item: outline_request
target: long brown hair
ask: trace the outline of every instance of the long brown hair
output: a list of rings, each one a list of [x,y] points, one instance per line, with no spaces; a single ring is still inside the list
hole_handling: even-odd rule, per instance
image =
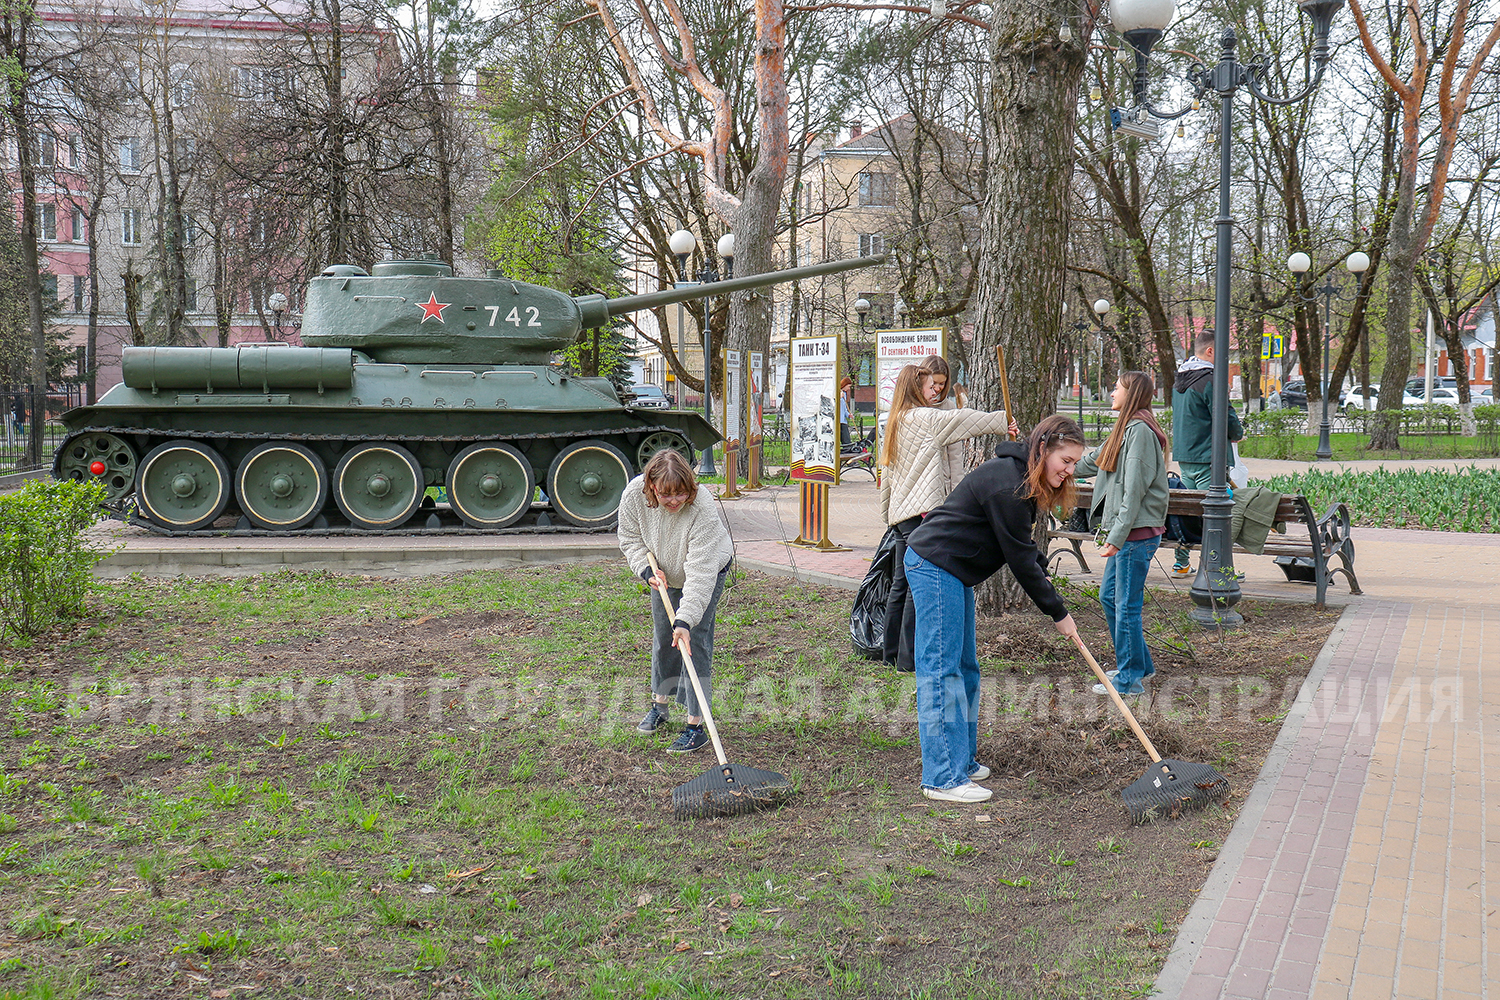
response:
[[[1125,397],[1115,424],[1099,452],[1096,461],[1097,466],[1104,471],[1114,472],[1127,426],[1142,410],[1146,415],[1138,418],[1150,426],[1157,435],[1165,437],[1151,412],[1156,387],[1150,374],[1138,371],[1125,371],[1119,377],[1119,383],[1125,390]]]
[[[698,485],[694,472],[684,457],[676,449],[666,448],[655,453],[648,461],[643,471],[643,487],[649,509],[658,507],[658,495],[665,492],[669,495],[686,494],[690,506],[696,498]]]
[[[1084,433],[1077,421],[1060,414],[1053,414],[1040,421],[1027,438],[1027,496],[1037,501],[1039,508],[1050,510],[1061,508],[1070,513],[1075,504],[1075,479],[1068,476],[1060,487],[1053,487],[1046,480],[1046,459],[1051,453],[1068,444],[1086,446]]]
[[[938,403],[945,400],[955,392],[950,364],[941,356],[935,354],[926,356],[917,366],[929,376],[941,376],[944,380],[944,392]]]
[[[906,365],[898,372],[881,446],[880,464],[886,468],[894,467],[897,455],[897,441],[900,423],[909,410],[928,406],[922,391],[922,383],[928,373],[915,365]]]

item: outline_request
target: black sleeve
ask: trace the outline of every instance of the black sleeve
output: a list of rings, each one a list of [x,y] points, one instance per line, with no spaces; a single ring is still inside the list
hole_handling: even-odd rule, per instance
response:
[[[1067,607],[1052,585],[1041,555],[1032,540],[1032,531],[1034,512],[1030,503],[1017,497],[1011,487],[993,493],[984,504],[991,529],[1000,547],[1005,562],[1033,602],[1056,622],[1068,616]]]
[[[640,571],[640,576],[643,581],[649,584],[649,583],[653,575],[652,569],[648,566]]]

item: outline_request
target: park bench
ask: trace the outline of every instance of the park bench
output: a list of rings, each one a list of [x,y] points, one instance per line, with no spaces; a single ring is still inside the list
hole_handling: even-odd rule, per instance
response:
[[[1324,608],[1327,589],[1334,573],[1344,573],[1352,594],[1362,594],[1354,570],[1354,544],[1350,533],[1351,521],[1347,505],[1336,501],[1322,517],[1318,517],[1307,497],[1299,495],[1281,495],[1275,520],[1288,526],[1301,525],[1307,529],[1307,538],[1271,531],[1261,554],[1274,555],[1289,581],[1315,583],[1317,607]],[[1090,572],[1081,545],[1096,538],[1092,531],[1069,530],[1069,523],[1049,519],[1045,556],[1050,567],[1070,553],[1077,559],[1083,572]],[[1201,517],[1205,490],[1172,489],[1169,493],[1168,516]],[[1077,507],[1087,509],[1092,505],[1092,484],[1079,484],[1077,488]],[[1160,547],[1202,550],[1199,544],[1186,544],[1163,536]],[[1054,538],[1069,542],[1071,547],[1051,551]],[[1235,552],[1246,552],[1241,546],[1235,545]],[[1342,565],[1331,565],[1335,556]]]

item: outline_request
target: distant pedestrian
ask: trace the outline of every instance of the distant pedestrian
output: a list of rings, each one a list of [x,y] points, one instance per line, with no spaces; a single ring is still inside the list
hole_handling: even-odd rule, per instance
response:
[[[841,381],[839,387],[839,433],[840,449],[848,449],[852,443],[852,436],[850,428],[851,410],[850,400],[852,396],[853,380],[846,375]]]
[[[1215,334],[1213,328],[1204,328],[1194,337],[1194,354],[1179,364],[1172,391],[1172,457],[1178,464],[1184,488],[1206,490],[1212,481],[1212,448],[1213,372],[1215,353]],[[1190,549],[1180,548],[1174,552],[1173,576],[1184,577],[1191,574]],[[1232,405],[1228,405],[1228,442],[1239,442],[1243,436],[1242,426]]]
[[[711,678],[715,612],[734,553],[732,540],[715,507],[713,494],[698,482],[688,462],[675,450],[663,449],[648,461],[642,474],[625,485],[618,516],[618,542],[630,566],[651,587],[654,630],[650,709],[636,728],[642,732],[655,732],[669,717],[669,702],[674,698],[687,711],[688,723],[668,752],[687,752],[699,749],[709,741],[703,725],[703,711],[686,672],[676,644],[687,641],[705,699],[712,701]],[[663,588],[674,603],[676,618],[669,620],[661,596]],[[648,553],[656,559],[662,575],[652,574]]]
[[[13,429],[17,437],[25,436],[28,412],[25,406],[24,397],[18,390],[13,396],[11,419]]]

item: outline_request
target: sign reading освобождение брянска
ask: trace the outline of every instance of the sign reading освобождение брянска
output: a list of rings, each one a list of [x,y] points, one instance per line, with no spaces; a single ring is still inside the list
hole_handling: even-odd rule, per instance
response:
[[[901,369],[907,364],[918,364],[931,355],[946,356],[945,328],[877,330],[877,429],[881,426],[880,415],[889,411],[896,379]],[[878,438],[876,454],[880,454]]]
[[[791,369],[791,478],[837,484],[839,443],[838,382],[841,365],[839,337],[817,337],[813,338],[793,338],[790,343]]]

